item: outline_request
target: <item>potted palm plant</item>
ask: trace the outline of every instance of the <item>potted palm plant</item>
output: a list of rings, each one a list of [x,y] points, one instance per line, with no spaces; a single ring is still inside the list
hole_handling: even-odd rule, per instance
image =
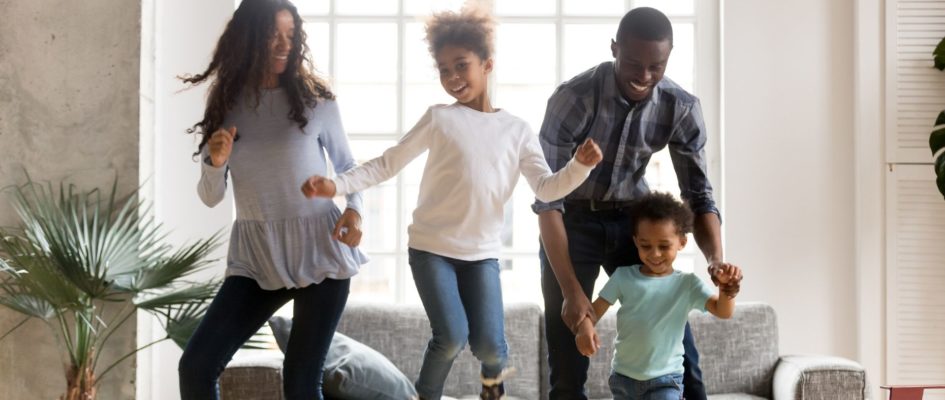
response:
[[[945,151],[941,150],[945,148],[945,109],[937,117],[929,139],[929,144],[934,158],[935,156],[934,165],[937,177],[936,183],[939,191],[945,197]],[[941,71],[945,69],[945,38],[943,38],[933,51],[934,67]]]
[[[218,287],[219,281],[196,281],[191,279],[193,273],[209,265],[207,256],[219,244],[219,234],[175,249],[163,242],[165,234],[135,193],[119,196],[116,182],[108,192],[97,189],[82,191],[70,184],[44,184],[29,180],[26,184],[7,188],[11,204],[19,216],[20,226],[12,228],[0,228],[0,304],[24,315],[23,321],[0,335],[0,340],[32,318],[44,321],[55,336],[63,354],[67,387],[62,400],[95,400],[97,384],[114,368],[140,350],[168,338],[181,346],[185,345]],[[109,340],[139,309],[159,316],[167,333],[166,337],[138,348],[106,364],[100,357]]]

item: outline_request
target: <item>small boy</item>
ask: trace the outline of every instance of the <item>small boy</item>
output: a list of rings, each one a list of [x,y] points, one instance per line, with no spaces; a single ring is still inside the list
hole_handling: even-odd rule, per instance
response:
[[[689,312],[694,309],[707,311],[720,318],[727,319],[732,316],[735,306],[734,298],[739,288],[742,270],[738,267],[722,267],[715,277],[719,283],[719,294],[713,293],[713,288],[693,274],[674,270],[673,265],[677,252],[683,249],[693,225],[693,215],[687,206],[668,194],[653,192],[639,199],[634,205],[632,214],[635,218],[634,241],[643,264],[618,268],[601,290],[593,306],[598,319],[618,300],[621,304],[617,316],[617,335],[609,385],[615,400],[645,399],[650,400],[680,400],[683,392],[683,335]],[[593,355],[601,344],[590,318],[585,318],[580,324],[575,338],[578,349],[585,356]]]

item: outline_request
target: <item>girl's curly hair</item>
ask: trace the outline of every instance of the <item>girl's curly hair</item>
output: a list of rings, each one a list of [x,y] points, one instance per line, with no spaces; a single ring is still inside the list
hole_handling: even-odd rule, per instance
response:
[[[678,200],[669,193],[657,192],[651,192],[634,201],[631,207],[631,214],[634,219],[634,235],[636,232],[638,223],[645,220],[653,222],[670,221],[674,223],[678,234],[684,235],[693,231],[694,217],[693,213],[686,204]]]
[[[426,39],[429,45],[429,52],[435,58],[437,54],[444,46],[451,45],[467,49],[475,53],[483,60],[491,58],[494,51],[494,40],[495,20],[490,14],[474,4],[467,4],[460,12],[446,11],[433,14],[425,25]]]
[[[286,69],[279,77],[279,85],[285,90],[290,106],[288,117],[304,128],[307,124],[306,109],[315,107],[319,99],[335,99],[325,80],[315,75],[303,27],[303,22],[295,6],[287,0],[243,0],[219,39],[211,61],[205,71],[199,74],[177,77],[192,86],[211,80],[204,118],[186,131],[190,133],[200,133],[202,137],[194,156],[199,155],[213,133],[221,127],[226,113],[234,108],[240,96],[253,95],[258,106],[261,94],[260,89],[266,75],[270,56],[270,40],[275,31],[275,15],[283,9],[292,13],[295,29]]]

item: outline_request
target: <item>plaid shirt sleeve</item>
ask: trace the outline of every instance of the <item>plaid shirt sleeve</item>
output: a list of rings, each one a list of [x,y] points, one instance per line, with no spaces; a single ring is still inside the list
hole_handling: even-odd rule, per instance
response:
[[[712,188],[708,178],[705,148],[707,136],[700,103],[696,100],[689,108],[684,110],[680,119],[677,123],[668,145],[671,158],[678,179],[681,196],[688,204],[696,215],[711,213],[720,215],[712,196]]]
[[[564,87],[559,87],[548,100],[546,112],[539,133],[539,139],[546,160],[552,172],[556,172],[563,168],[571,159],[583,132],[590,119],[590,114],[585,100],[573,93],[571,89]],[[536,199],[532,207],[535,214],[550,210],[564,211],[563,198],[549,203],[542,202]]]

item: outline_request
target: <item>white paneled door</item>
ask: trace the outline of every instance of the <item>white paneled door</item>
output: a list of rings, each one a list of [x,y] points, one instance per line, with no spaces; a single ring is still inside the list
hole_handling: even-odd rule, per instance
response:
[[[894,165],[887,177],[887,305],[887,379],[890,384],[945,384],[945,200],[936,188],[934,174],[931,165]],[[945,390],[926,393],[925,400],[945,400]]]
[[[945,35],[945,0],[888,0],[886,4],[886,42],[885,46],[886,76],[886,122],[885,126],[887,175],[886,180],[886,384],[945,384],[945,200],[937,190],[928,140],[935,118],[945,107],[945,72],[933,69],[932,50]],[[945,400],[945,391],[938,390],[926,393],[925,400]]]

